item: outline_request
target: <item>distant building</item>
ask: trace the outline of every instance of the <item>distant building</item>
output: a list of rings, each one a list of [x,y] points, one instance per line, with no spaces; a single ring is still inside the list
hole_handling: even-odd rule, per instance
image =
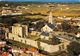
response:
[[[22,11],[17,9],[14,9],[16,10],[9,8],[11,7],[3,7],[2,10],[1,14],[4,15],[21,15],[22,13]]]
[[[4,8],[2,11],[2,15],[11,14],[13,12],[9,9],[5,10]]]
[[[76,36],[78,38],[80,38],[80,32],[78,32]]]

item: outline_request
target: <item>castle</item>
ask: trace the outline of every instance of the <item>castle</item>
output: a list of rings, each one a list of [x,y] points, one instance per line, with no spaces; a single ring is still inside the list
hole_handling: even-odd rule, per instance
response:
[[[40,49],[47,52],[52,53],[60,51],[63,51],[67,49],[67,45],[71,44],[69,43],[71,42],[63,38],[59,38],[63,36],[57,37],[59,36],[55,36],[57,35],[56,32],[54,32],[55,25],[53,23],[53,18],[52,13],[51,11],[49,15],[49,19],[48,23],[46,23],[44,27],[41,28],[41,32],[39,32],[35,30],[33,35],[38,35],[35,37],[32,36],[30,37],[29,38],[30,34],[28,31],[29,28],[27,24],[26,25],[20,24],[18,23],[13,25],[12,27],[12,31],[11,32],[7,32],[5,33],[6,39],[11,39],[11,40],[20,42],[25,44],[28,45],[32,46],[38,49]],[[33,32],[32,30],[31,33]]]

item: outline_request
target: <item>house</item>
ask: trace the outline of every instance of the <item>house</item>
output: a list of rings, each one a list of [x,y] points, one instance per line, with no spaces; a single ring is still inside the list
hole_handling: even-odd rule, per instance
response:
[[[78,38],[80,38],[80,32],[78,32],[76,36]]]

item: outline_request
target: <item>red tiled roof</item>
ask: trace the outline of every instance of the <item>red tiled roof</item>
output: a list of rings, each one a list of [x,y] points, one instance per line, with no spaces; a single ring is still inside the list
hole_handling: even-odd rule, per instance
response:
[[[39,56],[45,56],[47,55],[42,54],[39,54]]]
[[[25,48],[20,49],[24,52],[26,52],[27,49]]]
[[[8,56],[10,54],[6,52],[4,52],[4,54],[3,52],[1,56]]]
[[[29,48],[28,50],[32,52],[36,52],[38,50],[35,48]]]

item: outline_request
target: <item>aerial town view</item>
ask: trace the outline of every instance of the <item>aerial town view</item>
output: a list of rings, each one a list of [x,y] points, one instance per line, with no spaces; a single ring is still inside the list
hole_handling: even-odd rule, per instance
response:
[[[0,0],[0,56],[80,56],[80,0]]]

